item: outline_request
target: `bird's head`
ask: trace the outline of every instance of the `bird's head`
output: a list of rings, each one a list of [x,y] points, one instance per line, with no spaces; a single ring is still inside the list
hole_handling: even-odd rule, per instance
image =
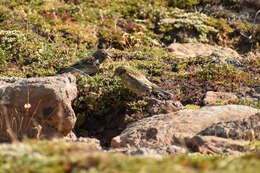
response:
[[[123,66],[120,66],[116,68],[114,73],[113,76],[113,77],[118,76],[118,77],[122,77],[123,74],[127,73],[127,68]]]
[[[101,49],[98,50],[93,54],[93,56],[96,60],[97,59],[100,64],[107,58],[109,57],[110,59],[111,57],[105,50]]]

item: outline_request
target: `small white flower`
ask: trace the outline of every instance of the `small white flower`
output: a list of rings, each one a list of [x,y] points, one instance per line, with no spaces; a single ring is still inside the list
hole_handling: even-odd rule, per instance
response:
[[[42,53],[44,50],[45,49],[39,49],[39,53]]]
[[[29,103],[28,103],[24,105],[25,110],[26,109],[30,109],[31,108],[31,104]]]

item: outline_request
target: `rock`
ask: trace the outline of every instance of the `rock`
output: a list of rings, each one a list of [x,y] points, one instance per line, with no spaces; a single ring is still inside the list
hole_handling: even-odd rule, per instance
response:
[[[20,140],[26,133],[28,137],[47,138],[58,136],[65,136],[71,131],[74,126],[76,119],[74,112],[71,106],[71,102],[77,95],[76,78],[70,74],[59,75],[59,76],[40,78],[31,78],[22,80],[12,83],[2,83],[0,86],[0,99],[2,104],[0,106],[0,141],[10,141],[10,135],[12,139],[18,137]]]
[[[155,149],[144,148],[140,148],[138,149],[137,149],[133,151],[132,151],[129,153],[133,156],[139,155],[147,157],[156,158],[157,158],[161,159],[162,157],[160,154],[159,155]]]
[[[171,146],[167,146],[159,148],[145,148],[143,147],[135,149],[129,149],[131,150],[127,152],[131,155],[139,155],[147,157],[160,158],[163,156],[161,155],[171,155],[184,154],[186,153],[186,149],[183,147],[178,146],[174,145],[169,145]]]
[[[256,113],[256,114],[249,117],[233,121],[221,122],[212,124],[212,125],[200,132],[199,135],[208,136],[216,136],[224,138],[239,139],[245,139],[256,140],[254,139],[260,140],[260,113]]]
[[[107,151],[110,152],[115,153],[119,153],[131,155],[138,155],[142,156],[149,157],[161,158],[162,155],[172,155],[183,154],[187,153],[187,151],[185,147],[175,145],[172,145],[163,147],[155,148],[149,148],[143,147],[139,148],[133,147],[127,147],[115,148],[111,148]]]
[[[260,99],[260,86],[255,86],[251,88],[242,88],[241,90],[243,91],[241,95],[242,95],[241,100],[245,100],[246,101],[259,103]]]
[[[213,54],[222,58],[221,60],[224,62],[224,59],[225,61],[226,57],[237,58],[241,58],[239,54],[236,51],[226,47],[215,46],[207,44],[199,43],[172,43],[172,44],[168,46],[168,49],[173,55],[178,57],[179,58],[191,57],[202,56],[209,56]]]
[[[102,148],[99,140],[95,138],[84,137],[80,137],[78,138],[74,135],[76,134],[72,135],[70,132],[69,135],[68,135],[62,139],[65,140],[67,142],[71,142],[76,143],[74,142],[81,143],[86,143],[90,145],[88,146],[90,146],[95,150],[102,150]]]
[[[180,101],[166,100],[160,100],[153,98],[146,98],[145,102],[146,101],[148,103],[146,107],[148,113],[150,113],[152,115],[158,114],[165,113],[175,112],[184,108]]]
[[[111,143],[111,147],[132,147],[139,148],[143,147],[148,148],[160,148],[175,145],[182,147],[186,145],[193,137],[197,135],[202,131],[209,127],[215,123],[223,122],[240,120],[244,118],[248,118],[258,112],[260,112],[260,110],[252,108],[247,106],[237,105],[226,105],[224,106],[206,106],[200,109],[196,110],[181,110],[177,112],[166,114],[155,115],[151,117],[145,118],[141,120],[131,124],[118,136],[112,139]]]
[[[242,1],[244,4],[249,6],[250,7],[254,8],[258,10],[260,9],[260,1],[258,0],[242,0]]]
[[[64,140],[67,141],[77,141],[78,139],[76,135],[72,130],[71,132],[69,132],[65,137],[64,135]]]
[[[252,97],[256,98],[258,102],[259,100],[260,102],[260,86],[258,86],[254,88],[254,92],[255,91]]]
[[[197,135],[190,139],[190,140],[187,144],[188,148],[192,149],[192,151],[196,152],[200,152],[204,154],[238,154],[241,152],[245,152],[246,150],[245,146],[249,144],[249,142],[238,140],[226,139],[213,136],[199,136]]]
[[[231,103],[237,100],[238,98],[235,94],[231,93],[223,92],[218,92],[208,91],[205,96],[204,100],[203,101],[205,105],[214,105],[226,103]]]

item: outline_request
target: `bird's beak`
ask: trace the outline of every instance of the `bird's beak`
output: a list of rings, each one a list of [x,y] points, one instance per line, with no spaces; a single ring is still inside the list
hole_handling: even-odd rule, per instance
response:
[[[108,53],[107,57],[108,55],[108,58],[112,59],[112,58]]]
[[[111,78],[115,78],[116,74],[114,72],[111,76]]]

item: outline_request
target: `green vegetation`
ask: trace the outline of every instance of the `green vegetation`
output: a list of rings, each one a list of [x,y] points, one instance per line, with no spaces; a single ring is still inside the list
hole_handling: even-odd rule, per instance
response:
[[[128,156],[119,154],[105,153],[97,152],[92,145],[81,143],[66,143],[62,141],[28,141],[24,143],[17,143],[6,145],[0,145],[0,168],[1,172],[55,172],[59,173],[66,172],[89,172],[93,173],[98,172],[102,173],[113,172],[136,173],[136,172],[153,173],[160,172],[162,169],[165,173],[176,172],[189,172],[193,173],[200,172],[221,172],[230,173],[228,172],[248,173],[257,172],[260,168],[259,153],[253,153],[240,156],[214,155],[204,155],[196,153],[185,155],[164,157],[160,159],[134,156]]]
[[[233,92],[240,98],[232,103],[260,108],[260,103],[241,99],[245,91],[260,85],[260,58],[246,58],[239,60],[240,66],[228,61],[234,57],[227,57],[221,62],[218,55],[178,58],[173,55],[165,48],[173,42],[185,43],[190,42],[198,42],[231,47],[240,53],[259,52],[260,36],[260,27],[245,20],[243,21],[221,10],[216,10],[213,15],[201,13],[198,9],[202,9],[208,5],[222,5],[229,10],[239,10],[242,6],[241,1],[237,0],[118,0],[7,0],[1,0],[0,5],[0,76],[23,77],[48,76],[55,75],[59,68],[68,66],[80,59],[89,56],[98,48],[105,48],[112,56],[112,60],[105,61],[96,75],[89,77],[77,75],[78,95],[73,104],[78,119],[75,129],[80,136],[95,136],[101,139],[101,143],[107,142],[114,136],[110,135],[107,140],[102,138],[111,131],[114,135],[120,131],[118,127],[150,115],[146,110],[147,103],[144,98],[138,96],[131,92],[124,86],[119,78],[112,78],[115,67],[123,64],[130,65],[139,70],[150,80],[173,94],[175,99],[180,101],[187,109],[197,109],[203,106],[203,99],[207,91],[216,91]],[[31,140],[19,143],[0,145],[0,172],[130,172],[166,172],[235,172],[239,173],[256,172],[260,170],[260,156],[258,151],[240,156],[212,155],[203,155],[196,153],[190,155],[170,156],[161,159],[126,156],[117,154],[96,152],[93,147],[86,144],[72,143],[67,143],[60,141],[35,141]],[[96,125],[101,129],[96,130]]]
[[[176,99],[180,100],[184,105],[188,104],[201,106],[203,97],[208,90],[234,92],[238,94],[242,87],[251,87],[259,85],[259,72],[260,64],[259,59],[250,59],[242,62],[243,67],[238,69],[232,65],[228,65],[224,63],[211,63],[216,56],[178,59],[170,54],[164,47],[174,41],[181,42],[204,42],[213,44],[228,45],[237,49],[241,52],[245,52],[244,48],[245,38],[237,33],[243,33],[249,35],[253,25],[247,22],[243,22],[234,19],[227,23],[227,16],[217,16],[217,18],[193,11],[193,7],[214,3],[222,3],[231,9],[235,6],[240,6],[237,1],[223,1],[218,2],[207,0],[197,0],[181,1],[171,0],[157,1],[153,0],[115,1],[88,1],[79,0],[21,1],[9,0],[0,2],[0,76],[15,76],[26,77],[55,75],[57,69],[71,64],[80,59],[92,54],[95,48],[114,48],[109,51],[113,58],[113,62],[109,61],[102,66],[99,73],[91,78],[77,76],[79,94],[73,105],[79,118],[77,126],[78,131],[86,131],[86,122],[91,116],[100,119],[111,113],[116,109],[120,107],[120,114],[126,114],[131,118],[137,119],[147,116],[145,101],[125,88],[119,79],[111,77],[115,66],[119,64],[128,64],[140,70],[152,81],[173,93]],[[257,49],[260,41],[259,34],[260,28],[257,26],[250,42],[246,42],[251,52]],[[241,104],[250,104],[237,100]],[[258,103],[250,103],[258,107]]]

